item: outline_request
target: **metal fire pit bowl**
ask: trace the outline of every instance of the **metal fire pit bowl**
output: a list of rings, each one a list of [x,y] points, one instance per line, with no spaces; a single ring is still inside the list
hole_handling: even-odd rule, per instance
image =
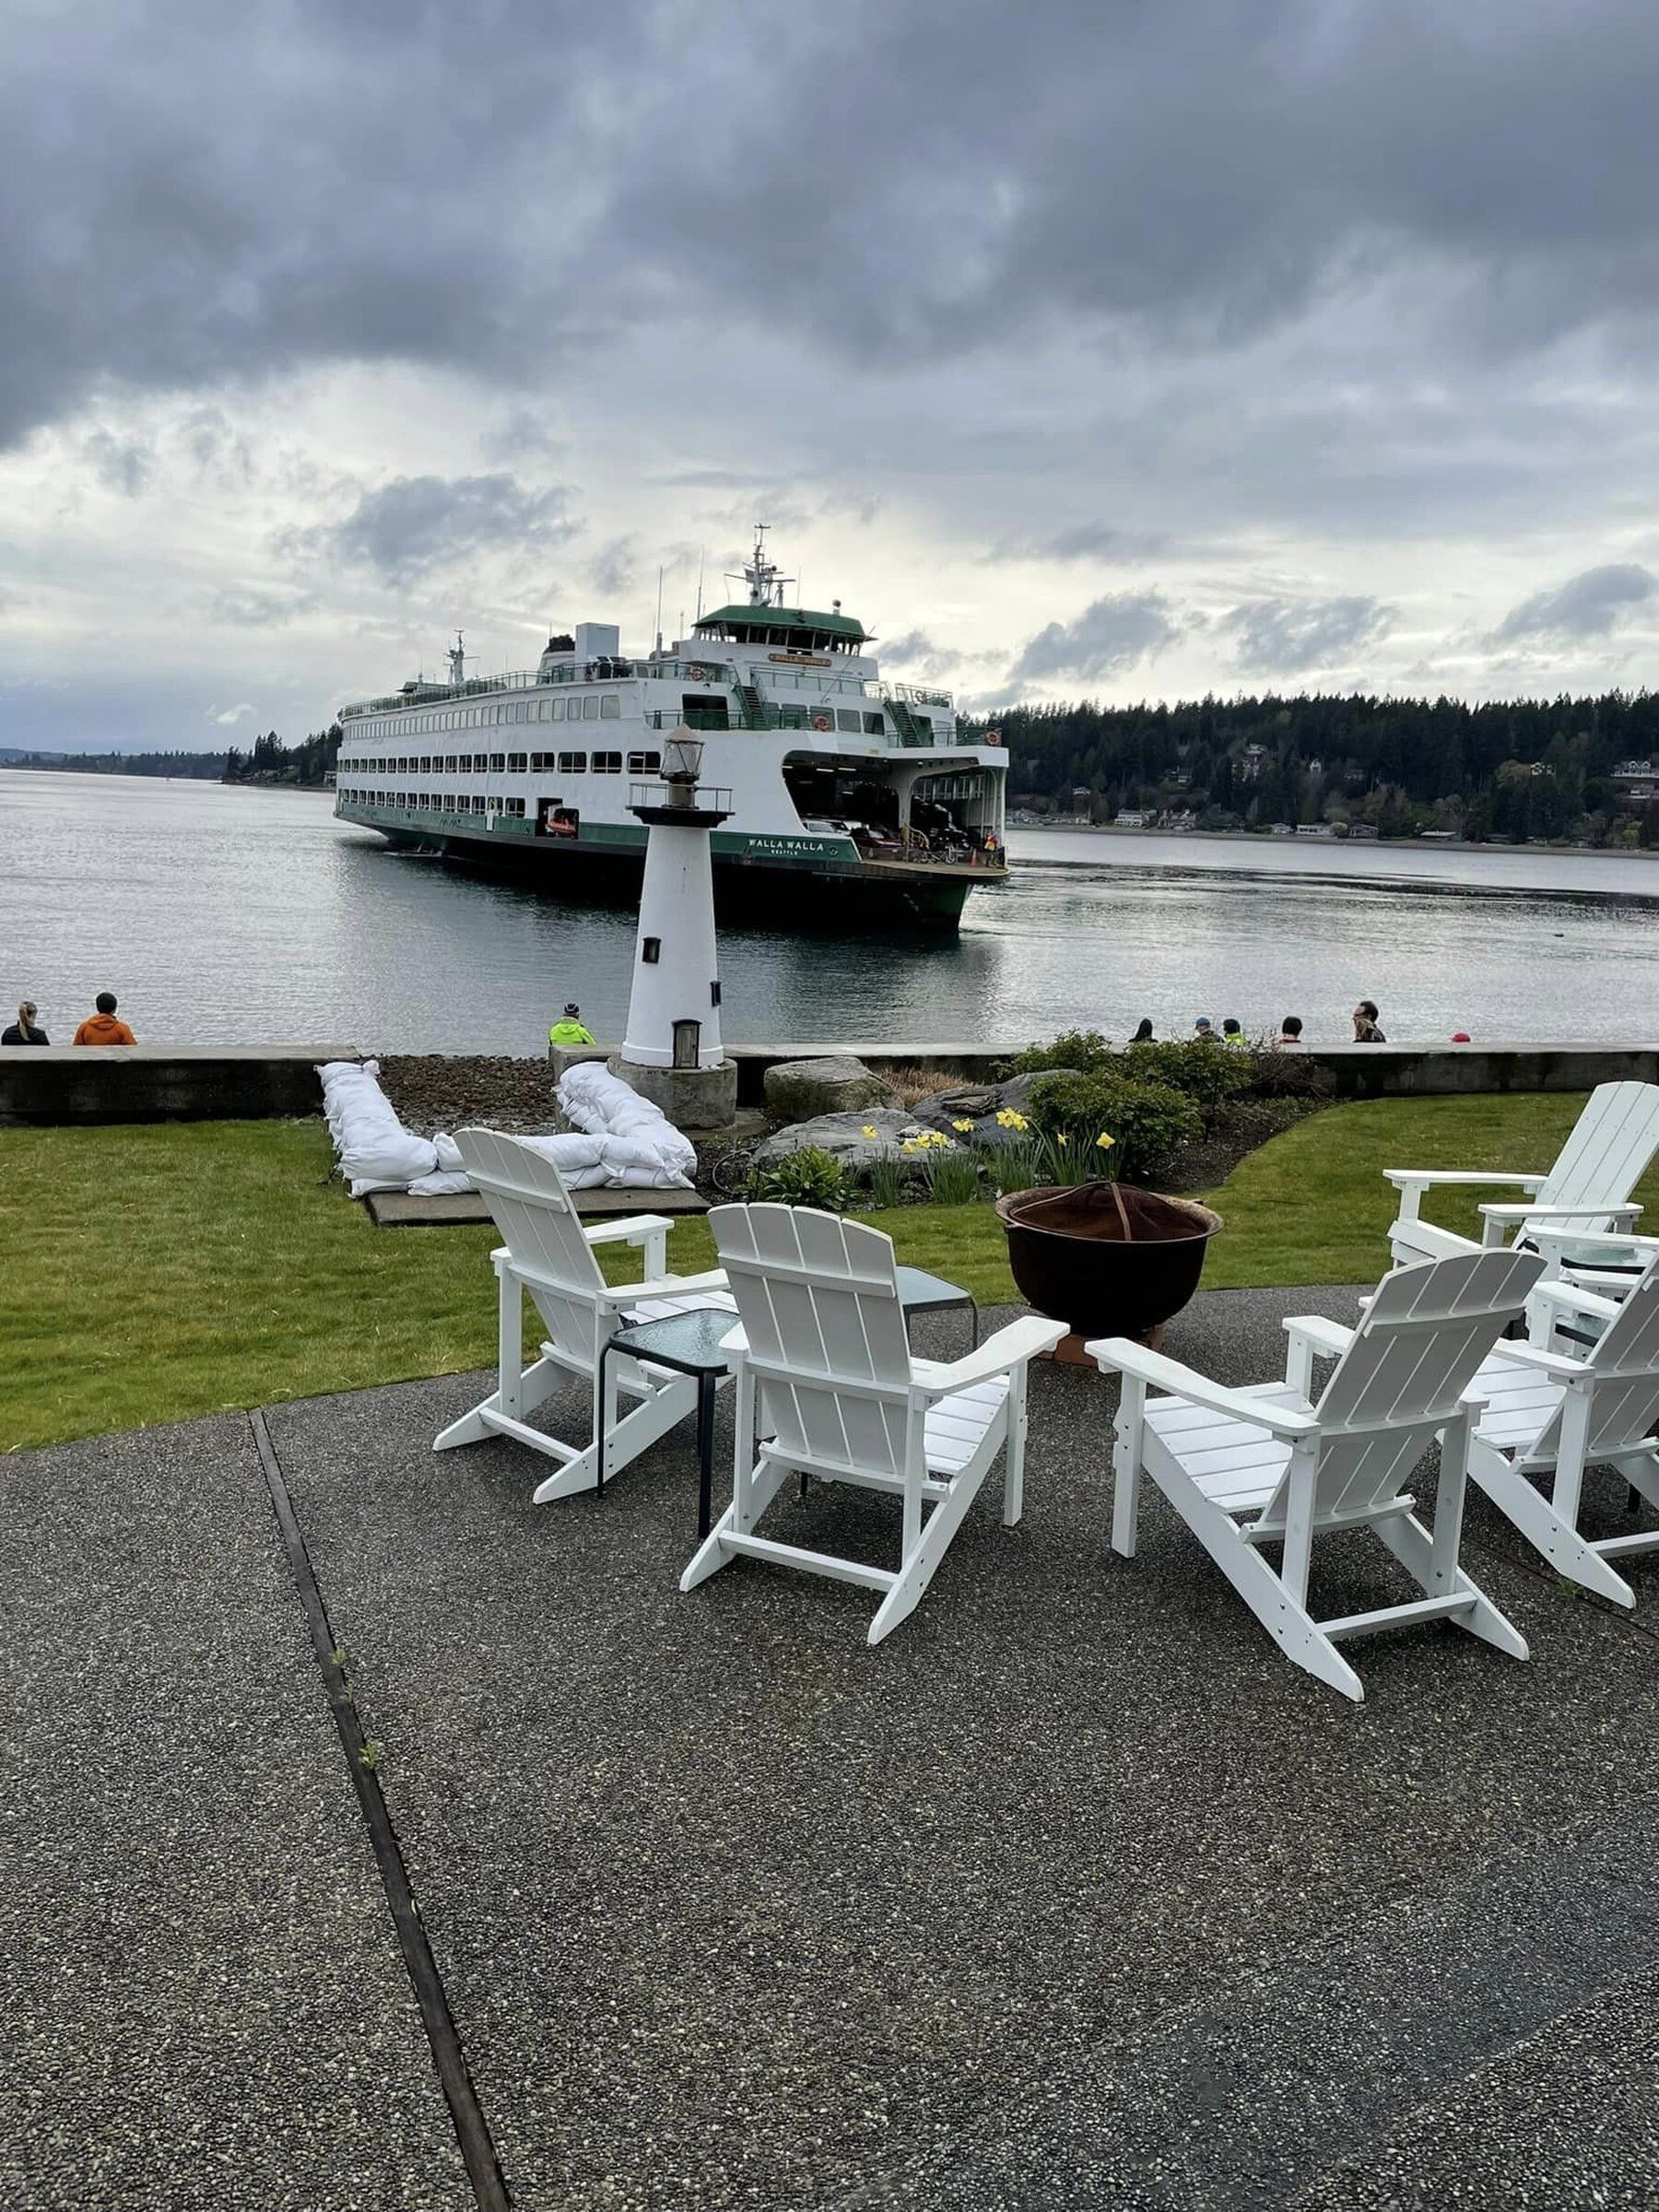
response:
[[[1199,1287],[1208,1240],[1223,1226],[1221,1217],[1201,1205],[1106,1181],[1070,1186],[1043,1186],[1005,1195],[995,1203],[1007,1240],[1010,1270],[1030,1306],[1050,1319],[1062,1321],[1079,1337],[1147,1335],[1183,1308]]]

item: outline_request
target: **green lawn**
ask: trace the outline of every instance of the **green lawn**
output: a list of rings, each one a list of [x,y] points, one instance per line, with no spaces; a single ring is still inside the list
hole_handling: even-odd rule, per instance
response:
[[[107,1430],[484,1365],[493,1355],[493,1285],[486,1265],[489,1228],[378,1230],[327,1177],[332,1154],[322,1123],[238,1122],[0,1132],[6,1204],[5,1265],[0,1273],[0,1446],[11,1449]],[[1384,1268],[1391,1194],[1378,1172],[1383,1165],[1545,1166],[1583,1101],[1568,1095],[1389,1101],[1337,1107],[1306,1120],[1249,1157],[1212,1197],[1228,1222],[1206,1272],[1208,1287],[1368,1281]],[[910,1208],[871,1218],[893,1235],[900,1257],[963,1283],[985,1304],[1013,1300],[999,1228],[990,1206]],[[670,1236],[670,1264],[683,1272],[712,1264],[712,1238],[701,1221],[685,1222]],[[1429,1210],[1453,1225],[1474,1220],[1475,1193]],[[627,1252],[606,1255],[614,1272],[634,1264]],[[1659,1179],[1638,1194],[1659,1203]]]

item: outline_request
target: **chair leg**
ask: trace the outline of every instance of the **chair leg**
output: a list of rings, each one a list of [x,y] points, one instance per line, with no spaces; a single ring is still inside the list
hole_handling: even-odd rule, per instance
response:
[[[1123,1379],[1121,1402],[1115,1423],[1115,1441],[1113,1453],[1114,1497],[1111,1547],[1124,1558],[1134,1558],[1137,1542],[1138,1502],[1144,1438],[1145,1380],[1126,1374]]]
[[[676,1376],[657,1388],[630,1412],[608,1427],[606,1439],[606,1479],[622,1469],[695,1409],[696,1385],[690,1377]],[[598,1470],[598,1448],[596,1441],[543,1481],[533,1493],[533,1502],[540,1504],[596,1487]]]
[[[1028,1370],[1023,1363],[1011,1371],[1005,1415],[1006,1429],[1003,1493],[1003,1524],[1006,1528],[1018,1525],[1023,1512],[1023,1485],[1028,1421]]]
[[[1470,1452],[1469,1472],[1473,1480],[1534,1548],[1563,1577],[1624,1607],[1634,1608],[1635,1591],[1559,1512],[1552,1500],[1546,1497],[1527,1477],[1517,1472],[1500,1453],[1477,1441]]]
[[[1427,1594],[1468,1596],[1475,1601],[1468,1610],[1451,1617],[1456,1625],[1512,1656],[1524,1661],[1529,1655],[1528,1646],[1520,1633],[1465,1573],[1455,1569],[1449,1590],[1435,1587],[1436,1565],[1433,1536],[1421,1522],[1407,1514],[1394,1514],[1372,1524],[1376,1534]]]
[[[681,1575],[679,1588],[682,1593],[689,1592],[711,1577],[737,1555],[726,1547],[723,1539],[739,1531],[739,1505],[735,1499],[700,1546]],[[741,1531],[747,1534],[771,1505],[788,1476],[788,1466],[765,1460],[748,1471],[744,1486],[748,1517]]]

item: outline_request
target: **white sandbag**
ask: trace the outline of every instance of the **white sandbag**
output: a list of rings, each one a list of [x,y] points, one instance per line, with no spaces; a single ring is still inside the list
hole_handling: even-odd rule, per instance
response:
[[[696,1165],[695,1148],[652,1101],[646,1100],[600,1063],[581,1063],[567,1070],[557,1088],[559,1107],[579,1129],[614,1140],[626,1140],[639,1148],[627,1157],[618,1156],[613,1182],[656,1188],[688,1184]]]
[[[432,1139],[437,1154],[440,1171],[450,1173],[465,1171],[459,1147],[451,1135],[438,1131]]]
[[[399,1188],[438,1171],[438,1154],[432,1143],[406,1130],[378,1084],[378,1063],[332,1063],[318,1069],[324,1083],[325,1116],[337,1153],[339,1168],[358,1196],[368,1189]]]
[[[465,1194],[475,1189],[472,1181],[465,1169],[441,1171],[413,1181],[407,1185],[409,1195],[434,1196]]]

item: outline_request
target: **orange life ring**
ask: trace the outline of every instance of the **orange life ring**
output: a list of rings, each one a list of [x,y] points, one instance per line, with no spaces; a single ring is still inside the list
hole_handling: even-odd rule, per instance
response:
[[[1003,743],[1001,730],[988,730],[985,735],[983,742],[987,747],[1000,747]]]
[[[688,680],[698,683],[701,683],[707,681],[707,671],[701,665],[692,665],[688,667]]]
[[[812,726],[815,732],[830,732],[834,727],[828,714],[820,713],[813,716]]]

